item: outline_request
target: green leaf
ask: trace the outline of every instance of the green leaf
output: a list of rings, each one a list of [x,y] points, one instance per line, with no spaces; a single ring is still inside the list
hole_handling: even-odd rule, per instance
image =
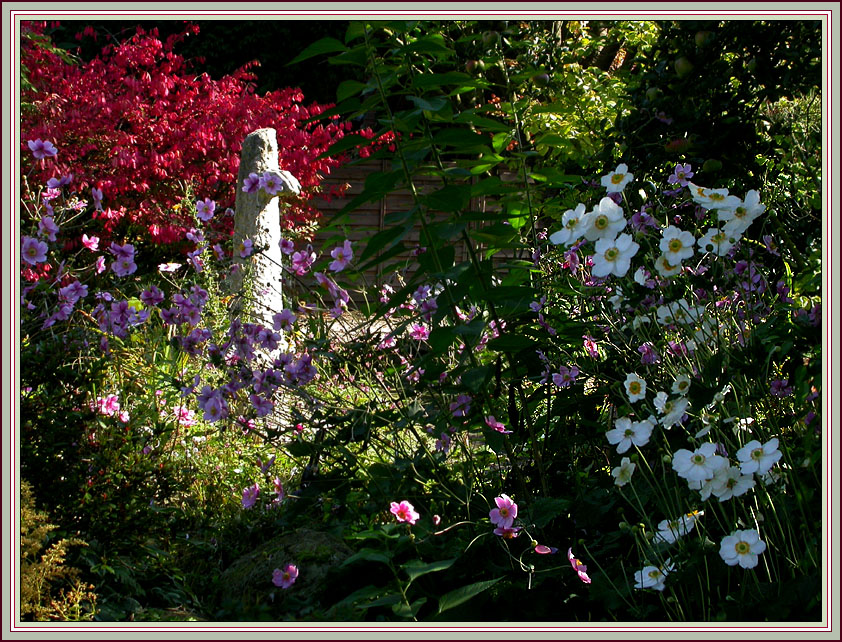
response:
[[[405,603],[395,604],[392,608],[393,612],[400,617],[407,618],[414,618],[421,606],[427,602],[427,597],[423,597],[408,605]]]
[[[440,96],[427,99],[415,96],[408,96],[407,99],[414,104],[421,110],[432,112],[438,112],[445,108],[449,103],[448,99]]]
[[[364,83],[353,80],[345,80],[340,83],[336,90],[337,102],[341,102],[348,98],[353,97],[368,86]]]
[[[365,609],[381,606],[386,606],[395,605],[400,602],[401,598],[400,593],[391,593],[360,606],[360,608]]]
[[[432,330],[428,338],[428,342],[435,353],[442,353],[456,340],[456,334],[453,327],[448,326],[438,326]]]
[[[444,38],[439,34],[430,34],[406,45],[402,48],[404,52],[419,53],[425,53],[432,54],[438,57],[452,55],[456,53],[444,44]]]
[[[502,577],[491,580],[477,582],[449,592],[440,598],[438,610],[438,614],[455,607],[467,601],[473,597],[486,590],[502,579]]]
[[[492,142],[493,147],[494,151],[499,152],[508,146],[509,143],[512,139],[512,135],[507,131],[503,132],[500,132],[494,135]]]
[[[461,383],[473,393],[478,393],[491,373],[493,369],[491,365],[486,365],[470,369],[462,374],[461,379]]]
[[[420,560],[413,560],[401,566],[407,573],[410,579],[410,583],[419,577],[431,573],[447,569],[457,561],[457,557],[451,559],[443,560],[425,564]]]
[[[366,23],[355,21],[349,24],[344,39],[345,43],[347,44],[356,39],[364,36],[366,31]]]
[[[344,44],[332,37],[326,37],[314,43],[309,46],[295,58],[285,66],[289,66],[310,58],[323,54],[339,52],[347,52],[348,48]]]
[[[429,208],[435,211],[444,212],[452,212],[461,210],[467,208],[470,202],[471,194],[471,185],[449,185],[428,195],[425,200]]]
[[[461,152],[480,151],[487,150],[490,141],[487,136],[473,132],[466,129],[452,128],[450,129],[444,129],[436,133],[434,140],[435,144],[442,147],[448,146],[457,148]]]
[[[386,564],[390,564],[390,558],[383,553],[374,549],[366,547],[346,559],[342,564],[342,566],[346,566],[358,561],[380,562]]]
[[[531,503],[531,517],[537,528],[542,528],[548,525],[555,518],[567,512],[570,504],[569,500],[554,498],[540,498]]]
[[[478,129],[493,132],[511,132],[512,128],[509,124],[504,123],[485,117],[479,115],[472,111],[467,111],[459,114],[454,120],[454,122],[471,124]]]
[[[312,452],[312,445],[303,441],[296,441],[287,444],[285,447],[288,452],[294,457],[304,457],[309,456]]]
[[[333,144],[324,152],[318,157],[321,158],[334,156],[350,149],[354,149],[362,145],[370,143],[370,139],[369,139],[357,134],[348,134]]]
[[[359,259],[360,263],[373,256],[383,249],[388,249],[392,247],[401,240],[410,230],[410,226],[401,226],[399,227],[394,227],[383,230],[371,237]]]

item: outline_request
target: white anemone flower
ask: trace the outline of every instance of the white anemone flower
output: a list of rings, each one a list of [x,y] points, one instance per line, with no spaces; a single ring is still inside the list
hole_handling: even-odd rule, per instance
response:
[[[639,589],[651,589],[660,591],[664,591],[666,576],[674,569],[674,565],[668,558],[662,567],[653,566],[645,566],[642,570],[635,572],[635,583],[634,588]]]
[[[723,538],[721,542],[719,553],[725,563],[732,566],[739,564],[744,569],[754,568],[758,563],[758,555],[766,551],[766,543],[761,539],[757,530],[753,529],[738,530]]]
[[[753,440],[744,445],[736,454],[740,462],[740,468],[743,474],[749,475],[756,473],[759,475],[764,475],[781,458],[782,454],[778,448],[779,442],[778,438],[774,438],[762,445],[758,440]]]
[[[709,228],[704,236],[697,241],[700,250],[705,253],[710,253],[720,257],[726,255],[741,238],[741,234],[731,233],[727,230],[720,230],[716,228]]]
[[[645,398],[646,388],[646,381],[637,375],[637,373],[629,373],[626,377],[624,384],[630,402],[634,403],[635,402]]]
[[[711,493],[717,497],[721,503],[733,497],[737,497],[742,495],[755,486],[755,481],[752,476],[742,474],[739,468],[735,466],[727,466],[717,470],[712,481]]]
[[[647,420],[633,423],[629,417],[622,417],[615,422],[615,428],[606,432],[606,437],[611,445],[617,445],[617,453],[622,454],[628,451],[632,445],[639,447],[645,446],[648,442],[655,424]]]
[[[724,231],[731,234],[740,235],[744,233],[755,219],[765,211],[765,205],[761,203],[759,193],[755,190],[750,190],[743,201],[737,203],[733,208],[721,209],[718,210],[718,218],[720,222],[726,222]]]
[[[684,231],[675,226],[671,225],[662,230],[662,238],[659,243],[659,247],[668,262],[673,265],[680,264],[682,260],[689,258],[694,254],[694,247],[696,240],[692,233],[688,231]]]
[[[667,278],[680,274],[683,268],[680,262],[671,262],[668,256],[663,254],[655,261],[655,269],[661,277]]]
[[[656,409],[660,414],[664,414],[666,406],[668,399],[668,393],[664,391],[660,391],[656,393],[653,403]]]
[[[623,457],[619,466],[615,468],[610,472],[615,479],[615,485],[621,487],[630,482],[636,466],[636,464],[630,461],[629,457]]]
[[[657,543],[664,542],[669,544],[673,543],[678,539],[688,534],[694,527],[697,520],[703,513],[697,511],[685,514],[674,520],[663,520],[658,525],[658,531],[655,535],[653,541]]]
[[[706,209],[711,210],[733,209],[738,206],[741,202],[738,197],[728,194],[728,189],[715,189],[705,188],[688,182],[694,201]]]
[[[596,277],[603,277],[613,274],[619,277],[625,276],[629,269],[631,258],[637,253],[639,246],[630,235],[625,233],[614,239],[602,238],[596,241],[595,248],[596,254],[592,257],[593,263],[592,274]]]
[[[689,376],[685,375],[679,375],[675,380],[672,387],[673,394],[686,395],[689,389],[691,382]]]
[[[679,476],[690,481],[698,481],[712,479],[716,471],[727,464],[727,460],[723,457],[716,454],[716,444],[709,442],[704,444],[692,452],[686,449],[680,449],[673,455],[672,466]]]
[[[607,188],[607,193],[617,193],[622,192],[627,184],[634,180],[633,174],[628,173],[628,168],[626,164],[619,164],[615,171],[606,175],[601,178],[601,185]]]
[[[584,215],[581,222],[584,238],[590,241],[595,241],[602,238],[613,239],[626,227],[627,222],[623,215],[623,209],[619,206],[609,197],[604,197],[594,210]]]
[[[583,221],[586,211],[586,206],[580,202],[575,209],[570,209],[565,212],[562,217],[562,229],[550,235],[549,240],[552,244],[569,246],[573,244],[581,238],[583,231]]]
[[[677,399],[670,399],[664,402],[662,408],[662,412],[663,416],[660,421],[665,429],[669,429],[674,425],[680,422],[687,409],[689,402],[686,397],[681,397]]]
[[[702,501],[706,501],[712,496],[715,474],[713,478],[701,480],[688,480],[688,488],[692,490],[700,492],[700,498]]]

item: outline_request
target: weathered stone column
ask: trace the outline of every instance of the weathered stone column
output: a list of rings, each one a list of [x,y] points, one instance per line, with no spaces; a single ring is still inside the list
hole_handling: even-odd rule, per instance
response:
[[[229,283],[232,293],[242,294],[232,312],[246,322],[257,323],[272,328],[272,314],[282,311],[282,253],[280,249],[281,229],[279,197],[268,194],[261,188],[248,193],[243,191],[244,183],[251,173],[261,176],[267,172],[280,173],[275,129],[267,128],[254,131],[245,138],[242,147],[235,202],[234,261],[242,267],[231,275]],[[252,254],[246,258],[240,257],[240,248],[245,240],[250,240],[253,245]]]

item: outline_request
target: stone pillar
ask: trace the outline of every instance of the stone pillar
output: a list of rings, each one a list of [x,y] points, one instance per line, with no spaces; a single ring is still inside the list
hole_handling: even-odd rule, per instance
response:
[[[282,254],[279,244],[281,239],[280,200],[278,196],[273,196],[260,189],[247,193],[242,190],[245,181],[252,172],[261,177],[266,171],[280,174],[276,133],[275,129],[267,128],[254,131],[245,138],[242,147],[235,202],[234,260],[241,268],[232,274],[229,282],[232,293],[241,295],[231,312],[246,322],[257,323],[272,328],[272,314],[283,310],[282,291]],[[242,259],[238,250],[244,240],[251,240],[253,247],[251,256]]]

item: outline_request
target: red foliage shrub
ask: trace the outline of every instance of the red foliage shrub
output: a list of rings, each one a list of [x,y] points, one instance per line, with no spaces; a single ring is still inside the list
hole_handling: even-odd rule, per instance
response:
[[[184,31],[161,42],[155,29],[148,33],[139,28],[134,36],[119,44],[105,46],[98,57],[84,64],[64,60],[54,51],[24,36],[21,55],[31,87],[24,84],[22,101],[32,106],[23,110],[21,126],[23,172],[32,172],[30,182],[45,184],[48,179],[73,173],[73,188],[82,191],[96,186],[104,192],[105,212],[97,212],[107,233],[123,219],[142,225],[155,241],[167,243],[183,237],[183,227],[191,225],[189,216],[172,208],[184,194],[184,183],[191,185],[197,199],[215,199],[218,212],[233,206],[242,139],[253,130],[269,126],[277,130],[280,166],[298,178],[304,190],[283,224],[289,227],[306,224],[319,215],[307,202],[318,190],[320,182],[342,158],[316,159],[350,127],[333,120],[324,125],[304,122],[326,109],[323,105],[304,106],[301,90],[290,88],[256,96],[251,68],[260,63],[254,62],[221,79],[191,73],[190,63],[174,52],[175,45],[199,29],[189,24]],[[57,156],[35,161],[25,141],[39,138],[53,142],[59,150]],[[31,34],[44,32],[45,23],[24,24]]]

